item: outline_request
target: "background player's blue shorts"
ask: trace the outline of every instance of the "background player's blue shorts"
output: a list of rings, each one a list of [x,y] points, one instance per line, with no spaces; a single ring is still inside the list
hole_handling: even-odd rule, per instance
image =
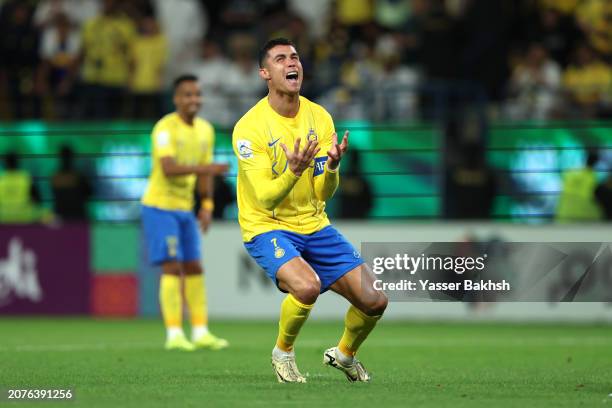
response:
[[[199,232],[197,219],[193,213],[189,211],[177,211],[165,210],[147,206],[142,206],[142,220],[146,243],[150,262],[154,264],[159,264],[166,261],[176,260],[179,261],[191,261],[201,259],[201,240]]]
[[[359,253],[334,227],[330,225],[317,232],[306,235],[280,230],[272,231],[255,236],[251,241],[244,244],[248,252],[278,286],[276,278],[276,273],[281,266],[293,258],[300,256],[311,266],[319,277],[321,282],[321,293],[327,291],[331,285],[348,272],[364,262]]]

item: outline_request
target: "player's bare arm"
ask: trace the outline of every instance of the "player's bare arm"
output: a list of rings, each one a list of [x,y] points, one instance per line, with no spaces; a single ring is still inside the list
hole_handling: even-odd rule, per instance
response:
[[[300,177],[305,170],[309,167],[311,162],[320,150],[317,141],[309,141],[302,151],[299,149],[301,138],[297,138],[295,142],[293,152],[289,151],[286,145],[282,143],[280,144],[287,158],[288,166],[291,171],[297,176]]]
[[[206,233],[212,221],[212,215],[214,207],[213,197],[214,189],[214,175],[199,175],[197,181],[197,186],[201,201],[201,205],[198,214],[198,219],[202,233]]]
[[[229,168],[227,164],[219,163],[213,163],[205,165],[185,165],[177,163],[173,157],[167,156],[160,159],[161,164],[164,175],[169,177],[195,174],[199,176],[204,176],[211,175],[209,176],[220,175],[226,172]]]

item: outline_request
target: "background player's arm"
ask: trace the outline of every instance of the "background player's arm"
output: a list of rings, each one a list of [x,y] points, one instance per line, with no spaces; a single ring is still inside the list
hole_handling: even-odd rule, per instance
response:
[[[197,189],[202,202],[198,215],[198,219],[203,233],[207,231],[212,221],[212,215],[214,208],[213,196],[214,192],[214,176],[210,175],[200,175],[197,179]]]
[[[338,144],[337,139],[337,135],[334,131],[331,138],[331,143],[327,152],[327,160],[324,169],[323,174],[315,177],[314,182],[314,190],[317,198],[322,201],[326,201],[332,197],[336,190],[339,184],[339,164],[342,157],[348,148],[348,131],[346,131],[341,144]]]
[[[225,164],[214,163],[203,165],[185,165],[177,163],[173,156],[165,156],[160,158],[161,166],[165,176],[169,177],[195,174],[199,176],[210,176],[222,174],[227,171],[229,165]]]

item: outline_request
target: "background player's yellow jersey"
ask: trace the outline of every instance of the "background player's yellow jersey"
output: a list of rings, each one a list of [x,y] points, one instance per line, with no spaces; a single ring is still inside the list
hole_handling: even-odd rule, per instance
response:
[[[165,157],[173,157],[178,164],[187,165],[199,165],[211,163],[213,158],[214,142],[214,129],[210,123],[200,118],[195,118],[192,127],[184,122],[177,113],[171,113],[162,118],[155,126],[152,133],[152,171],[150,175],[148,185],[141,202],[145,205],[162,209],[191,211],[194,205],[193,196],[197,176],[193,174],[181,176],[166,177],[162,169],[160,158]]]
[[[328,112],[321,106],[301,96],[299,111],[294,118],[284,117],[273,111],[266,97],[261,100],[238,121],[233,131],[233,147],[238,160],[237,197],[240,224],[244,241],[248,242],[255,236],[271,230],[286,230],[308,235],[330,224],[325,211],[325,203],[320,192],[323,188],[324,173],[330,172],[325,164],[331,143],[331,137],[335,130],[332,119]],[[255,190],[263,188],[270,182],[270,177],[260,179],[252,177],[247,178],[247,172],[267,171],[272,179],[278,178],[285,172],[289,172],[285,154],[279,143],[284,143],[292,152],[296,138],[301,138],[301,149],[310,140],[317,140],[321,148],[310,167],[302,175],[285,198],[273,210],[268,210],[258,201]],[[337,176],[333,176],[327,187],[331,195],[337,186]]]

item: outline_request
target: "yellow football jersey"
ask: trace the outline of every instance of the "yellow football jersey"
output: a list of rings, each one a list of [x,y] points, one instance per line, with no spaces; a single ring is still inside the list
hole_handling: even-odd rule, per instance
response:
[[[298,114],[293,118],[283,117],[273,110],[266,97],[261,100],[238,121],[233,131],[233,147],[238,160],[237,197],[240,224],[244,241],[248,242],[256,235],[273,230],[287,230],[302,234],[311,234],[330,224],[325,211],[325,199],[330,198],[338,185],[338,175],[326,167],[327,153],[331,146],[334,125],[331,117],[325,109],[301,96]],[[294,148],[296,138],[301,138],[301,149],[310,140],[318,140],[321,150],[307,169],[298,180],[292,173],[285,175],[294,185],[282,201],[272,209],[268,209],[258,198],[258,193],[265,189],[269,189],[272,181],[291,171],[288,167],[285,154],[279,144],[284,143],[291,152]]]
[[[197,176],[193,174],[180,176],[166,177],[162,169],[160,158],[165,157],[173,157],[178,164],[187,165],[201,165],[211,163],[213,158],[214,142],[214,129],[210,123],[200,118],[196,118],[192,127],[184,122],[177,113],[171,113],[162,118],[155,126],[152,133],[152,171],[150,175],[148,185],[141,201],[143,205],[169,210],[176,210],[191,211],[194,205],[193,196]]]

